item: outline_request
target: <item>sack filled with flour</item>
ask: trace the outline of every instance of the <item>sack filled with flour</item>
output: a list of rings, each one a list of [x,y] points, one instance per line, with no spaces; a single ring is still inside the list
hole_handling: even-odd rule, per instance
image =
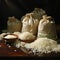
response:
[[[8,17],[7,26],[8,32],[18,32],[19,31],[20,32],[21,31],[21,27],[22,27],[21,21],[20,21],[16,18],[13,16],[12,17]]]
[[[37,34],[38,26],[39,20],[38,19],[34,19],[32,14],[26,14],[25,18],[22,20],[22,32],[29,32],[35,35]]]
[[[43,18],[40,20],[38,28],[38,34],[37,38],[44,37],[50,38],[51,39],[55,39],[56,41],[57,38],[55,25],[55,21],[54,20],[51,16],[43,15]]]

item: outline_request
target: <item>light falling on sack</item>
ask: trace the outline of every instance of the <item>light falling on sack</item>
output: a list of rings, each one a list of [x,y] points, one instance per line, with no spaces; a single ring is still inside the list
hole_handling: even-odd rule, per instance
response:
[[[38,19],[34,19],[32,15],[34,15],[32,13],[30,14],[26,14],[25,18],[22,20],[22,32],[29,32],[33,34],[37,34],[37,30],[39,21]]]
[[[55,25],[55,21],[54,20],[51,16],[43,15],[43,18],[40,20],[38,28],[38,37],[37,35],[38,38],[43,37],[52,38],[50,39],[55,39],[56,41],[57,38]]]

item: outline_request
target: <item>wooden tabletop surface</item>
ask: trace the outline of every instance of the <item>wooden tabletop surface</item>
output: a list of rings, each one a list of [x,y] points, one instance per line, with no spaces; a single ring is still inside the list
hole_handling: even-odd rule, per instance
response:
[[[13,56],[29,56],[27,54],[23,52],[19,49],[13,46],[6,45],[3,41],[0,41],[0,56],[8,56],[6,57]]]

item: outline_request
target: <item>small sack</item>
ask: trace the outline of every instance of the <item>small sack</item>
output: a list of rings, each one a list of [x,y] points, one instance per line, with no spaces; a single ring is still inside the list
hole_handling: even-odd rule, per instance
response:
[[[21,31],[21,22],[13,16],[14,17],[9,17],[7,22],[7,26],[8,32],[14,32]]]
[[[22,32],[29,32],[33,34],[37,34],[37,30],[39,21],[38,19],[34,19],[32,15],[33,14],[26,14],[26,16],[22,21]]]
[[[55,23],[52,17],[51,16],[43,15],[43,19],[40,20],[38,28],[38,37],[37,35],[38,38],[43,37],[45,37],[53,39],[57,39],[56,31],[55,24]]]

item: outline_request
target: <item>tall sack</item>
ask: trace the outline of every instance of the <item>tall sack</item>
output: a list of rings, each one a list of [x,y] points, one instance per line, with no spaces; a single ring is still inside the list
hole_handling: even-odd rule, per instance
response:
[[[39,20],[38,19],[34,19],[33,16],[33,14],[26,14],[25,18],[22,20],[22,32],[29,32],[35,35],[37,34],[38,26]]]

